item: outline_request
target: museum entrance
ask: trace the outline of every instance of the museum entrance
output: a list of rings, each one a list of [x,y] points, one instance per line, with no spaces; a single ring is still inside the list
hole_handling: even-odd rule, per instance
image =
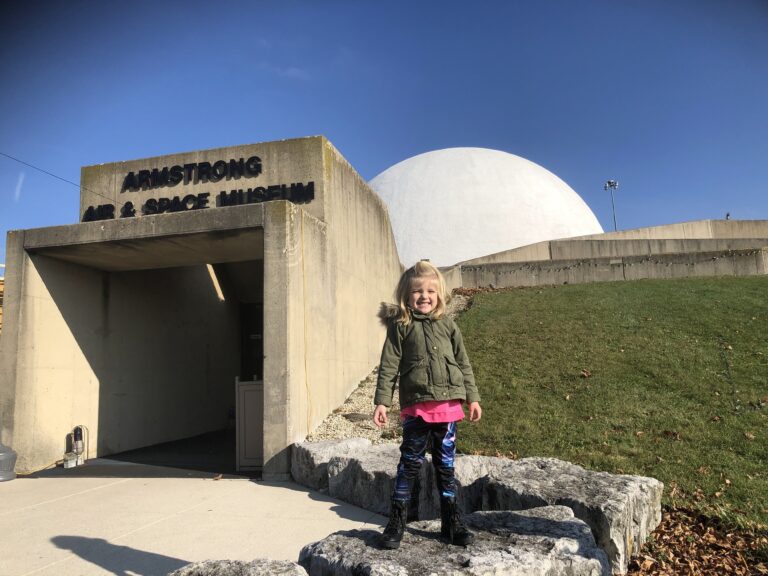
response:
[[[30,256],[47,261],[39,266],[42,278],[83,356],[75,361],[86,364],[90,382],[83,382],[83,393],[72,402],[97,402],[97,421],[72,422],[89,428],[98,456],[165,466],[232,474],[237,471],[259,472],[263,447],[264,289],[263,228],[245,230],[209,232],[37,250]],[[242,444],[247,450],[237,453]]]

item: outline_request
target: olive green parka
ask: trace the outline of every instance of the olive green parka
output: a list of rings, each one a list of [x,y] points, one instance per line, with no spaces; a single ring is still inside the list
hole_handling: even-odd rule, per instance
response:
[[[413,311],[411,322],[406,326],[396,320],[399,309],[393,305],[383,305],[379,315],[387,327],[387,335],[382,351],[374,400],[375,405],[391,406],[395,385],[398,380],[399,400],[402,408],[424,401],[462,400],[468,403],[480,401],[472,369],[464,347],[461,332],[453,320],[445,316],[438,319]]]

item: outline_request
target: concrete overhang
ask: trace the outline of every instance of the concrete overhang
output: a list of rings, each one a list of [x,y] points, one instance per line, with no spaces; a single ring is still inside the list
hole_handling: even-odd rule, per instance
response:
[[[24,249],[31,254],[38,254],[105,271],[126,271],[253,260],[263,259],[264,207],[258,204],[223,208],[215,208],[188,212],[93,222],[24,230]]]

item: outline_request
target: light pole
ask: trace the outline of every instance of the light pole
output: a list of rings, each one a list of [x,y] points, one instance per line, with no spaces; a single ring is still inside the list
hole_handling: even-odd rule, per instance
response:
[[[614,180],[607,180],[604,186],[604,190],[609,191],[610,189],[611,197],[614,226],[614,231],[617,231],[616,216],[615,208],[614,197],[613,191],[618,188],[618,181]]]

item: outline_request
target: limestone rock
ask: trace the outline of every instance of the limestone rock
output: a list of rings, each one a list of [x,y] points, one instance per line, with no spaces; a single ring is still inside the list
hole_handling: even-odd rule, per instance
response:
[[[399,448],[395,445],[376,445],[366,450],[332,458],[328,465],[328,478],[329,495],[383,515],[388,515],[396,471],[400,456]],[[484,481],[490,471],[502,469],[504,459],[473,456],[463,456],[456,459],[455,473],[459,489],[459,505],[462,510],[470,512],[481,509]],[[414,497],[418,502],[418,514],[420,519],[433,519],[439,517],[439,495],[437,491],[430,455],[427,455],[414,489]]]
[[[589,525],[599,546],[606,552],[615,573],[625,573],[630,556],[637,551],[661,520],[661,499],[663,484],[652,478],[589,471],[571,463],[549,458],[532,458],[517,460],[479,456],[457,456],[455,467],[456,479],[459,486],[459,507],[467,513],[483,510],[522,510],[551,505],[563,505],[572,509],[576,517]],[[329,495],[383,515],[387,515],[400,451],[396,445],[378,445],[330,458],[327,468]],[[428,458],[420,474],[419,517],[423,520],[439,517],[439,500],[431,464]]]
[[[291,451],[291,475],[295,482],[316,490],[324,490],[328,488],[328,475],[327,464],[332,457],[347,455],[364,450],[372,445],[370,441],[362,438],[349,438],[351,439],[298,443],[294,444]]]
[[[664,484],[652,478],[589,471],[577,465],[550,458],[530,458],[510,462],[501,469],[490,473],[483,494],[483,510],[519,510],[548,505],[563,505],[572,509],[576,517],[587,523],[591,528],[599,546],[607,553],[615,573],[626,573],[629,557],[637,551],[661,520],[661,497]]]
[[[610,565],[603,551],[596,546],[589,527],[574,517],[571,509],[557,506],[518,512],[500,511],[475,513],[465,516],[466,523],[475,534],[475,542],[466,548],[447,545],[439,539],[440,521],[421,521],[410,524],[398,550],[385,550],[378,546],[379,531],[359,530],[338,532],[321,541],[304,547],[298,561],[313,576],[340,575],[402,576],[445,575],[543,576],[548,575],[585,576],[609,576]]]
[[[333,457],[328,463],[328,485],[329,495],[379,514],[388,515],[396,469],[400,455],[398,445],[383,444],[370,447],[366,450],[349,455]],[[423,466],[421,482],[427,481]]]
[[[223,560],[208,560],[187,565],[168,574],[168,576],[307,576],[307,572],[302,567],[295,563],[287,561],[277,561],[266,559],[257,559],[250,562]]]
[[[455,461],[455,476],[458,489],[458,502],[461,510],[468,513],[483,510],[483,497],[488,477],[492,474],[500,472],[511,460],[493,457],[466,455],[458,455]],[[425,485],[429,488],[421,499],[420,510],[420,518],[425,519],[439,518],[439,497],[430,460],[425,464],[427,480]]]

